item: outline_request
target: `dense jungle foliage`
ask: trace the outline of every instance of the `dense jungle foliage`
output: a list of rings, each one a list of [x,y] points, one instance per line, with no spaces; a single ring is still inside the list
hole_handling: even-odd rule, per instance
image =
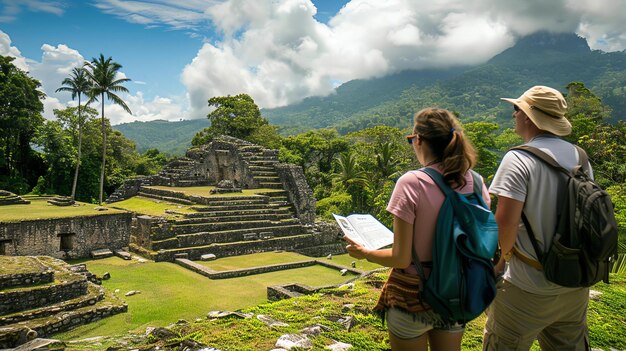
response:
[[[251,97],[245,94],[212,98],[207,101],[214,109],[208,116],[210,126],[198,132],[191,142],[195,145],[210,142],[215,135],[226,134],[279,150],[281,161],[301,165],[317,200],[317,211],[320,218],[331,219],[331,213],[347,214],[357,212],[371,213],[390,227],[391,219],[385,208],[396,180],[402,173],[419,166],[404,136],[411,133],[412,117],[418,106],[438,105],[463,106],[436,94],[427,100],[414,87],[401,92],[400,100],[405,106],[402,111],[392,107],[383,114],[362,114],[363,128],[349,127],[310,129],[302,133],[283,137],[278,126],[269,123]],[[12,64],[12,58],[0,56],[0,188],[20,194],[28,193],[70,195],[77,162],[80,162],[80,173],[77,178],[76,199],[88,202],[97,202],[102,143],[106,140],[105,198],[126,179],[134,176],[154,174],[170,159],[158,149],[149,149],[141,154],[137,152],[134,142],[110,126],[107,119],[88,106],[74,107],[54,111],[57,120],[47,122],[41,115],[43,94],[37,90],[39,83]],[[564,86],[554,86],[565,91],[569,107],[567,116],[573,124],[573,133],[566,139],[587,149],[597,181],[612,194],[622,233],[626,224],[626,124],[623,120],[623,109],[615,110],[581,82],[572,82]],[[473,72],[475,79],[483,79],[482,101],[489,96],[489,104],[479,102],[473,108],[484,109],[486,118],[466,114],[460,109],[455,111],[464,125],[464,130],[478,151],[479,160],[476,168],[489,183],[504,152],[521,141],[511,128],[511,111],[501,112],[506,121],[494,117],[497,110],[510,109],[510,105],[500,102],[499,90],[489,91],[489,69],[485,73]],[[517,46],[495,57],[492,62],[511,62],[508,58],[532,43],[521,41]],[[569,51],[588,52],[588,47],[577,47],[579,42],[562,41]],[[626,83],[619,81],[620,89],[611,90],[612,97],[623,93]],[[463,81],[446,80],[448,92]],[[623,74],[616,74],[605,79],[626,79]],[[605,85],[599,79],[596,85],[601,92]],[[358,83],[353,83],[344,89],[358,89]],[[432,73],[432,79],[442,78]],[[303,126],[313,117],[302,121]],[[436,85],[433,89],[441,89],[442,85]],[[466,96],[467,102],[476,100]],[[77,153],[80,145],[83,154]]]

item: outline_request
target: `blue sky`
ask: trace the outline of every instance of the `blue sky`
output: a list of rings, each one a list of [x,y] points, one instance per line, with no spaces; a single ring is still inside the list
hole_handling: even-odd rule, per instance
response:
[[[113,124],[138,120],[204,118],[208,110],[205,102],[212,96],[249,93],[261,107],[273,107],[294,103],[307,96],[331,94],[336,85],[349,80],[378,77],[404,70],[481,63],[515,43],[519,37],[541,30],[576,33],[586,38],[592,48],[608,51],[623,50],[626,46],[626,0],[531,0],[523,2],[508,0],[350,0],[333,1],[327,0],[65,0],[0,0],[0,54],[15,56],[18,65],[40,81],[47,96],[44,116],[52,119],[52,109],[71,105],[69,95],[53,92],[72,69],[102,53],[123,65],[122,73],[133,80],[127,85],[131,92],[123,97],[133,112],[132,117],[114,106],[106,106]]]

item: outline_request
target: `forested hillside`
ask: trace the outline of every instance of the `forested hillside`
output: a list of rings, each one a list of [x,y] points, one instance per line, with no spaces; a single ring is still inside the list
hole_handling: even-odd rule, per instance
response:
[[[209,126],[209,120],[207,118],[192,120],[185,120],[177,122],[172,122],[161,120],[146,122],[137,121],[113,126],[113,129],[120,131],[128,138],[132,140],[136,143],[137,151],[142,153],[151,148],[155,148],[168,154],[177,155],[183,155],[186,150],[191,146],[191,141],[194,135],[199,131]]]
[[[263,115],[272,123],[281,126],[282,134],[294,134],[314,128],[336,127],[341,134],[381,124],[403,128],[410,124],[412,114],[418,109],[428,106],[439,106],[459,112],[463,121],[485,120],[499,122],[506,126],[510,121],[508,107],[500,102],[499,97],[517,97],[530,86],[539,84],[552,86],[564,91],[567,84],[573,81],[582,82],[598,94],[602,100],[615,111],[623,111],[626,99],[626,52],[608,53],[590,50],[585,40],[573,34],[558,34],[538,33],[522,39],[513,47],[492,58],[489,62],[475,67],[441,72],[423,71],[409,71],[378,79],[348,82],[337,89],[336,94],[320,98],[309,98],[298,104],[280,108],[262,110]],[[612,115],[614,121],[619,117]]]
[[[567,84],[574,81],[582,82],[601,98],[603,102],[614,111],[608,121],[617,122],[619,112],[626,110],[626,52],[607,53],[591,50],[584,39],[572,34],[560,34],[538,33],[519,40],[516,45],[495,56],[488,62],[479,66],[434,70],[406,71],[377,79],[349,81],[337,88],[334,94],[324,97],[310,97],[297,104],[278,108],[261,110],[263,116],[272,124],[279,126],[281,135],[293,135],[314,129],[333,127],[343,134],[378,125],[405,128],[410,125],[411,117],[416,110],[428,106],[439,106],[458,112],[462,121],[494,121],[505,127],[511,126],[510,113],[507,104],[501,103],[498,97],[517,97],[530,86],[539,84],[553,86],[564,92]],[[209,125],[208,119],[173,122],[161,121],[136,122],[112,126],[135,142],[140,153],[152,147],[171,155],[182,155],[196,133]]]

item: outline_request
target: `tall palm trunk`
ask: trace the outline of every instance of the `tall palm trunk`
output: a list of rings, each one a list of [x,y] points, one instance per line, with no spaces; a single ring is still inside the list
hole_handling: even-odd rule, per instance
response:
[[[101,125],[103,138],[102,153],[102,161],[101,166],[100,183],[99,196],[99,200],[98,204],[100,205],[102,204],[104,179],[106,159],[106,153],[107,139],[105,127],[104,104],[104,93],[102,93],[101,102],[101,109],[102,123]]]
[[[81,160],[82,137],[82,123],[81,108],[81,104],[80,93],[78,96],[78,113],[79,131],[78,152],[76,165],[73,182],[71,195],[71,199],[75,201],[75,196],[76,192],[77,182],[79,171]]]

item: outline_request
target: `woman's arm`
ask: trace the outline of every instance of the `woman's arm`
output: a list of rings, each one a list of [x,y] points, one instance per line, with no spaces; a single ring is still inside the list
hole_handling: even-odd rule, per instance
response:
[[[346,248],[350,256],[359,259],[364,259],[384,266],[396,268],[406,268],[411,264],[412,258],[413,224],[405,221],[394,215],[394,222],[393,226],[394,232],[394,242],[391,249],[370,250],[353,241],[346,237],[343,238],[348,242]]]

